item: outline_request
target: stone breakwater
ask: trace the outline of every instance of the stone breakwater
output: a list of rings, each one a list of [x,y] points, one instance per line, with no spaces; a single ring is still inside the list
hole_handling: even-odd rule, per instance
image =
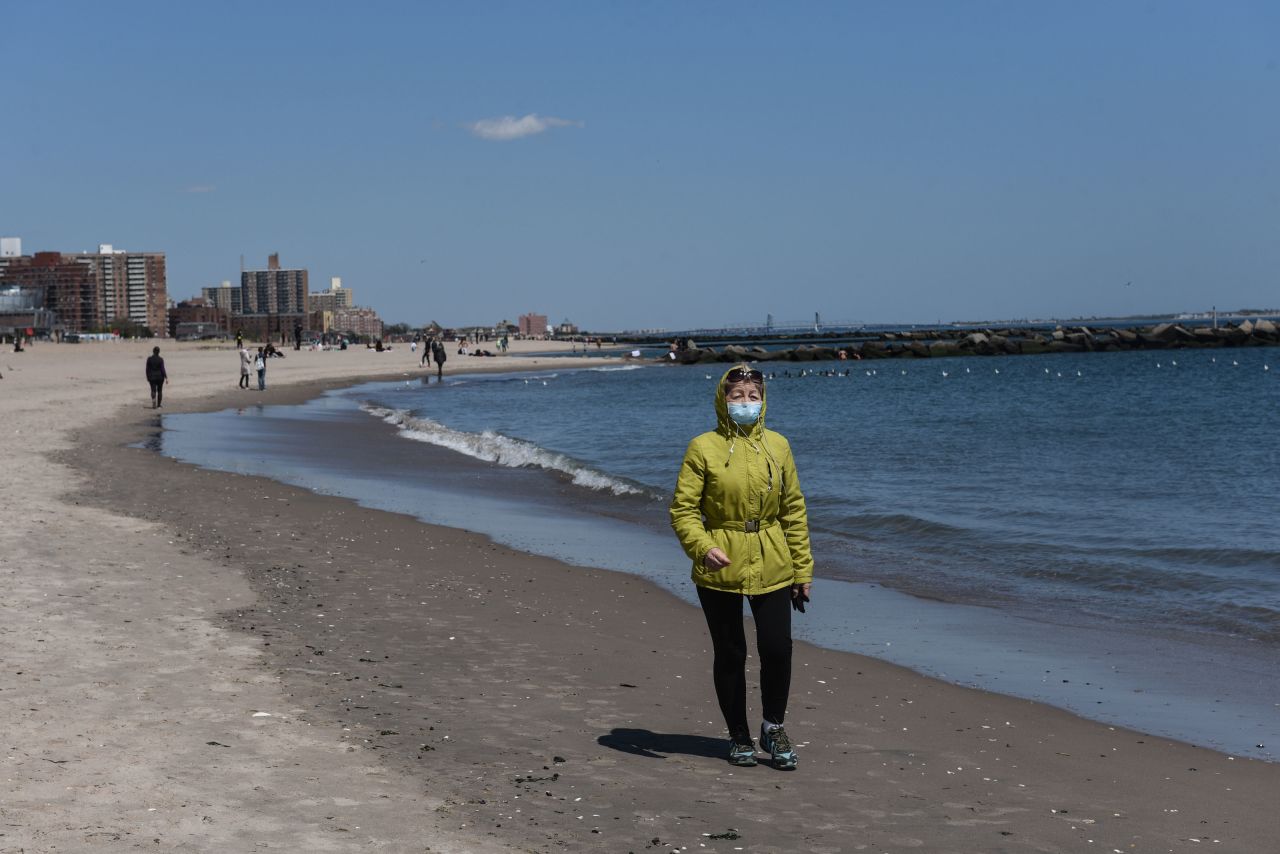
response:
[[[1194,349],[1263,346],[1280,346],[1280,331],[1272,321],[1262,319],[1217,327],[1189,327],[1169,322],[1147,327],[1092,329],[1084,326],[1062,327],[1050,332],[1026,329],[946,330],[884,332],[871,339],[831,346],[805,345],[789,349],[769,350],[759,346],[726,345],[720,348],[700,348],[694,344],[675,353],[675,361],[684,364],[711,362],[820,361],[842,359],[928,358],[934,357],[1021,355],[1101,351]]]

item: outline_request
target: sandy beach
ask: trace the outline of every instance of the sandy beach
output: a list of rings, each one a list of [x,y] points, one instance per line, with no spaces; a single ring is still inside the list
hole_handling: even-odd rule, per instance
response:
[[[1280,767],[1094,723],[1040,704],[949,685],[873,659],[799,645],[788,728],[800,744],[800,770],[734,769],[725,763],[705,629],[696,609],[636,577],[566,565],[497,546],[485,538],[260,479],[191,468],[142,447],[158,427],[141,369],[151,343],[34,345],[26,354],[0,353],[7,496],[0,580],[0,712],[7,724],[0,802],[0,851],[730,851],[1129,852],[1274,850]],[[300,352],[270,365],[266,393],[238,390],[234,349],[160,342],[171,379],[163,411],[207,410],[251,402],[288,403],[364,379],[422,376],[417,353]],[[450,355],[445,372],[537,368],[536,357],[481,359]]]

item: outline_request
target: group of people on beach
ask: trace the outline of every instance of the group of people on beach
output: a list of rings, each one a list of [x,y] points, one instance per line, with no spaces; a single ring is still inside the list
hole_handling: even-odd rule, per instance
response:
[[[250,373],[251,369],[256,372],[258,390],[262,391],[266,390],[266,375],[267,359],[274,357],[282,358],[285,356],[269,342],[265,346],[257,348],[256,355],[251,353],[241,340],[239,347],[240,380],[238,385],[242,389],[250,389]]]
[[[251,375],[256,374],[258,391],[265,391],[268,358],[284,358],[284,354],[270,342],[253,352],[245,345],[242,334],[237,333],[236,339],[239,362],[239,389],[250,389]],[[168,380],[164,360],[157,345],[146,362],[145,373],[150,389],[153,409],[162,407],[163,387]],[[442,342],[437,339],[429,339],[424,348],[421,364],[426,365],[429,357],[437,364],[437,377],[442,379],[443,365],[447,358],[447,353]]]
[[[251,369],[257,372],[258,390],[266,390],[266,360],[273,356],[284,357],[271,343],[257,349],[256,356],[250,353],[238,336],[239,347],[238,351],[240,368],[239,388],[248,390]],[[162,407],[163,387],[169,381],[164,359],[160,355],[160,347],[154,346],[150,357],[146,360],[145,373],[150,389],[153,409]]]

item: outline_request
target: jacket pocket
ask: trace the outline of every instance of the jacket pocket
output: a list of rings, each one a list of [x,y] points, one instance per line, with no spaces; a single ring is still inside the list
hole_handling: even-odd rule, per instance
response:
[[[729,566],[711,570],[702,562],[696,563],[694,567],[695,582],[705,580],[711,586],[722,589],[737,587],[741,582],[740,574],[742,570],[742,549],[735,550],[731,533],[725,530],[712,528],[707,531],[716,548],[720,548],[730,559]]]
[[[762,557],[762,584],[766,588],[789,584],[794,574],[792,563],[784,532],[780,524],[773,524],[761,532]]]

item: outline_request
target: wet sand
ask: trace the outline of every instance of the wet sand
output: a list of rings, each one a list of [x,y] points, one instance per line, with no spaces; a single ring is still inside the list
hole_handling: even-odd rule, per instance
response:
[[[0,707],[8,726],[5,782],[0,792],[0,850],[621,851],[1182,851],[1205,845],[1219,851],[1262,852],[1273,847],[1280,766],[1228,756],[1083,720],[1046,706],[941,683],[872,659],[799,645],[788,727],[801,746],[798,772],[728,767],[698,610],[635,577],[568,566],[496,546],[483,537],[250,477],[194,469],[137,446],[157,429],[151,410],[109,402],[108,392],[136,394],[128,370],[101,380],[103,364],[70,362],[100,379],[81,388],[63,380],[28,389],[30,405],[4,387],[8,427],[33,438],[4,451],[27,485],[5,528],[0,603]],[[271,392],[275,402],[299,400],[347,379],[315,377]],[[250,394],[233,389],[174,402],[174,408],[230,407]],[[68,429],[88,396],[99,420]]]

